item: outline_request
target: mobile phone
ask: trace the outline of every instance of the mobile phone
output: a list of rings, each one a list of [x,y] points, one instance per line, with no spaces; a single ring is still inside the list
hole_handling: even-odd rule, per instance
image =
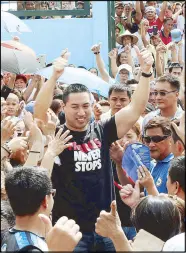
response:
[[[153,35],[157,35],[158,33],[158,26],[154,25],[153,28]]]

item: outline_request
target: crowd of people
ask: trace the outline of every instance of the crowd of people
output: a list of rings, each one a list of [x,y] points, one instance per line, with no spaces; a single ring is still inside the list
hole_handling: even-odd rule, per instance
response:
[[[34,73],[18,74],[1,71],[1,251],[24,251],[28,252],[61,251],[85,252],[92,251],[185,251],[185,85],[185,2],[163,2],[159,4],[155,1],[137,2],[129,4],[124,1],[115,1],[115,16],[116,46],[109,53],[111,71],[109,73],[102,58],[101,44],[93,45],[90,50],[94,54],[96,65],[88,70],[83,66],[76,66],[68,61],[69,55],[68,50],[64,50],[60,57],[53,63],[53,73],[49,79]],[[59,77],[63,75],[66,66],[73,68],[83,68],[109,84],[108,97],[92,92],[84,85],[80,83],[65,84],[58,81]],[[142,155],[139,165],[133,165],[132,159],[126,164],[126,157],[130,160],[133,144],[144,148],[148,154],[145,159]],[[148,167],[145,162],[148,157]]]

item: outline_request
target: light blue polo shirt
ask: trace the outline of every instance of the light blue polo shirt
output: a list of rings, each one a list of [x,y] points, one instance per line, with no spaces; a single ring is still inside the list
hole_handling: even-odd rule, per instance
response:
[[[174,156],[171,152],[165,159],[157,161],[157,162],[154,168],[151,170],[151,174],[154,180],[154,182],[159,193],[168,193],[168,191],[166,185],[168,175],[168,171],[170,167],[170,163]],[[145,195],[148,195],[145,188]]]

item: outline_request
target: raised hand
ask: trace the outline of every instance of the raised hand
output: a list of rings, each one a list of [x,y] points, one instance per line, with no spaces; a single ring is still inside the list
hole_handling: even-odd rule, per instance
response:
[[[99,218],[97,218],[97,221],[95,225],[95,232],[100,235],[104,237],[108,237],[108,238],[112,239],[117,233],[122,231],[121,223],[117,210],[116,202],[114,199],[111,204],[111,210],[110,212],[102,211],[101,210]]]
[[[57,81],[58,79],[62,74],[64,70],[65,67],[68,66],[68,59],[70,55],[70,52],[69,54],[68,49],[66,49],[62,51],[61,56],[62,57],[57,58],[53,63],[53,76],[54,76]]]
[[[100,52],[101,46],[101,42],[97,44],[96,44],[91,47],[91,51],[94,53],[96,53]]]
[[[142,72],[146,73],[150,73],[150,72],[152,68],[152,66],[154,62],[154,60],[151,52],[150,52],[146,49],[145,48],[140,51],[139,52],[139,48],[135,45],[133,46],[136,52],[139,62]]]
[[[15,137],[10,141],[9,140],[8,144],[13,153],[14,153],[20,150],[24,150],[28,148],[28,137]]]
[[[137,204],[140,199],[140,187],[138,179],[135,184],[134,189],[132,185],[128,184],[124,186],[123,185],[123,189],[121,189],[119,193],[120,193],[121,200],[127,205],[132,208]]]
[[[171,42],[167,45],[167,49],[172,51],[176,50],[176,46],[175,42]],[[166,47],[166,46],[165,45],[165,47]]]
[[[68,134],[71,132],[69,130],[65,131],[62,135],[63,128],[60,128],[60,129],[54,138],[50,141],[48,145],[48,150],[46,151],[51,153],[54,158],[59,155],[59,154],[63,152],[63,150],[71,146],[73,144],[69,143],[68,143],[70,139],[72,139],[73,136]]]
[[[113,143],[112,143],[110,147],[110,156],[113,161],[117,164],[121,164],[123,155],[124,154],[124,150],[122,146],[120,145],[118,141],[117,141]]]
[[[100,120],[100,116],[101,116],[103,112],[102,113],[102,109],[101,105],[97,104],[96,103],[93,107],[93,109],[94,115],[96,120]]]
[[[110,58],[111,59],[116,59],[117,57],[118,50],[115,48],[111,50],[108,55]]]
[[[10,118],[11,117],[8,117],[2,122],[1,127],[1,145],[10,139],[13,135],[16,128],[15,126],[16,124],[11,121]]]
[[[24,117],[23,116],[23,121],[27,129],[28,129],[29,131],[32,126],[34,122],[33,120],[33,116],[32,113],[29,112],[24,109],[23,111]]]
[[[161,53],[165,53],[167,49],[167,48],[161,41],[156,48],[156,52]]]
[[[144,166],[139,166],[138,171],[138,178],[141,186],[142,185],[147,190],[148,194],[152,195],[156,195],[155,196],[159,194],[159,193],[154,182],[154,180],[149,170],[143,165]]]
[[[48,246],[48,249],[53,252],[58,251],[62,252],[63,251],[68,252],[66,251],[72,252],[82,237],[82,233],[78,230],[80,230],[79,224],[78,226],[75,221],[70,219],[70,220],[65,216],[61,217],[56,223],[53,228],[49,217],[43,214],[39,214],[39,216],[41,220],[45,226],[46,236],[46,242]]]

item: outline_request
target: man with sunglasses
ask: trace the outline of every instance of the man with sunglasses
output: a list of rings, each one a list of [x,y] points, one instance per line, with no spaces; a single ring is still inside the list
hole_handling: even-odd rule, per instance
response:
[[[154,119],[150,120],[146,126],[145,126],[143,138],[143,143],[149,147],[150,151],[151,158],[155,160],[156,161],[156,165],[154,167],[151,171],[152,176],[154,180],[154,182],[159,193],[167,193],[167,189],[166,184],[167,180],[168,170],[170,167],[170,161],[175,157],[172,153],[171,144],[171,136],[172,132],[171,129],[171,124],[170,120],[169,120],[164,117],[155,117]],[[145,192],[146,194],[146,189]]]
[[[180,120],[180,119],[182,115],[183,111],[181,107],[177,105],[180,88],[180,81],[176,78],[170,75],[165,75],[158,78],[155,84],[155,87],[154,92],[157,109],[157,110],[154,111],[148,114],[144,117],[142,128],[144,134],[144,128],[147,123],[153,118],[158,116],[162,116],[170,119],[171,121],[176,120]]]
[[[14,251],[33,252],[58,251],[73,251],[82,236],[82,235],[79,231],[79,227],[74,220],[68,220],[68,218],[64,216],[58,220],[53,229],[49,217],[53,207],[56,189],[52,189],[52,184],[46,169],[38,167],[19,167],[9,172],[6,177],[5,182],[5,189],[12,209],[15,215],[15,226],[2,234],[1,230],[1,251],[16,252]]]

